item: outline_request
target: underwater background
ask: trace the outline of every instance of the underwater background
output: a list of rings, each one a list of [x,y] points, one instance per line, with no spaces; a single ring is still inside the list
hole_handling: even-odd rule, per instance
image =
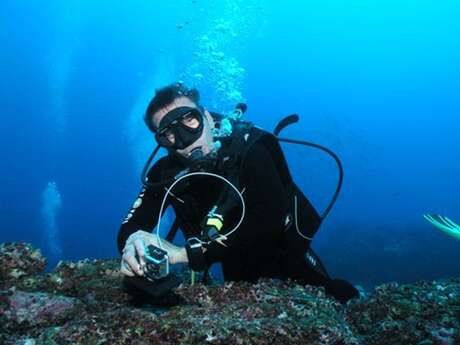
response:
[[[1,147],[0,242],[23,240],[40,247],[52,266],[60,260],[117,257],[116,236],[120,225],[140,189],[140,171],[155,143],[141,119],[154,90],[179,79],[200,89],[204,106],[213,111],[228,113],[241,100],[249,105],[245,118],[272,132],[279,119],[294,112],[300,115],[300,122],[285,129],[281,136],[312,141],[327,146],[338,154],[346,169],[343,190],[335,206],[312,243],[331,274],[366,287],[389,281],[407,282],[460,276],[460,243],[435,229],[421,217],[425,213],[437,213],[459,220],[460,136],[460,5],[455,1],[330,1],[326,2],[233,0],[121,1],[2,1],[0,5],[0,141]],[[326,207],[334,191],[338,175],[333,160],[316,150],[283,144],[294,178],[320,212]]]

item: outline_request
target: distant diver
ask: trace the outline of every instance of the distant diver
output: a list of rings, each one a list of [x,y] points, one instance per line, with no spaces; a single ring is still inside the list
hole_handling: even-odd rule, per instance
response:
[[[423,217],[427,220],[433,225],[440,230],[446,234],[459,240],[460,240],[460,225],[457,224],[453,221],[447,217],[442,216],[438,215],[424,214]]]
[[[169,271],[169,265],[186,262],[193,271],[207,271],[213,263],[221,262],[225,280],[255,282],[260,278],[292,279],[301,284],[322,285],[327,293],[343,303],[359,295],[358,290],[345,280],[331,278],[310,245],[314,235],[336,200],[342,181],[342,167],[337,157],[327,149],[315,144],[276,137],[284,127],[298,120],[297,115],[289,116],[280,123],[272,134],[242,119],[247,106],[240,103],[232,114],[226,116],[208,111],[199,104],[199,90],[186,88],[181,82],[159,89],[148,105],[144,119],[147,126],[154,134],[158,145],[148,160],[142,174],[143,187],[121,227],[118,236],[118,248],[122,254],[121,271],[132,284],[145,292],[159,295],[177,283]],[[340,176],[335,195],[324,213],[320,215],[293,181],[279,141],[316,147],[331,154],[339,165]],[[161,217],[169,205],[173,207],[176,219],[165,240],[159,237]],[[187,241],[184,247],[171,243],[179,227]],[[161,146],[169,152],[150,168],[151,162]],[[150,233],[156,225],[156,235]]]

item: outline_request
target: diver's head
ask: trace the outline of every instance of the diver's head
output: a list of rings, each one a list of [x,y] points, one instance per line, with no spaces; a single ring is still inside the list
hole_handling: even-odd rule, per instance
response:
[[[206,156],[214,151],[214,143],[212,130],[215,124],[211,114],[199,104],[199,92],[195,89],[187,89],[182,83],[175,83],[156,91],[155,95],[149,104],[144,118],[145,122],[151,131],[155,133],[155,137],[159,145],[188,159],[194,159],[197,155]]]

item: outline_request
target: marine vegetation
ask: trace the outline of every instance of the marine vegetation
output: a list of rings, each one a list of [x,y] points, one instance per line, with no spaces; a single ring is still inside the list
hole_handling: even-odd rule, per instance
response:
[[[162,299],[147,305],[136,305],[123,289],[118,260],[83,260],[76,262],[61,262],[53,271],[44,272],[45,260],[40,251],[25,243],[5,243],[0,246],[0,344],[7,344],[184,344],[337,344],[352,345],[395,344],[460,344],[460,279],[421,282],[405,285],[390,283],[379,286],[371,293],[363,293],[360,299],[342,305],[326,295],[322,288],[266,279],[259,280],[256,284],[230,282],[210,285],[184,283]]]

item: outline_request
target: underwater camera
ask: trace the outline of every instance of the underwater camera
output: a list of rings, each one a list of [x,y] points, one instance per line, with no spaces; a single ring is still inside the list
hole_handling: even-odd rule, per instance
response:
[[[169,270],[168,253],[162,249],[153,245],[149,245],[147,248],[145,257],[146,263],[144,267],[144,273],[147,279],[154,281],[164,278],[169,274]]]
[[[168,253],[164,250],[153,245],[147,246],[145,256],[146,264],[143,269],[144,273],[144,277],[134,276],[136,277],[125,277],[124,282],[125,286],[130,294],[134,296],[139,297],[147,302],[150,300],[153,301],[169,293],[174,288],[180,285],[181,281],[177,276],[169,272],[169,268]]]

